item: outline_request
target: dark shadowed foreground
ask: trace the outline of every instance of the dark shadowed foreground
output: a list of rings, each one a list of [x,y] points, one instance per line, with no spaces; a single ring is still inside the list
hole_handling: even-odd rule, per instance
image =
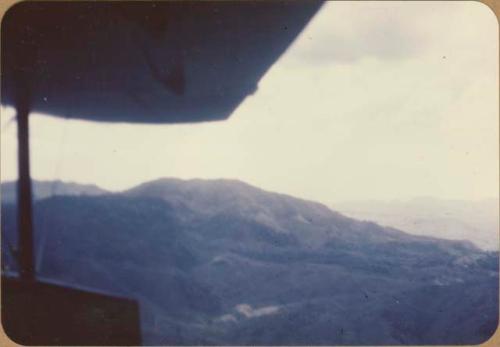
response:
[[[85,189],[76,187],[60,188],[64,196],[41,195],[35,205],[35,220],[38,269],[40,276],[73,285],[90,287],[139,300],[143,341],[147,344],[295,345],[476,344],[489,339],[498,325],[498,252],[483,252],[468,242],[451,241],[410,235],[400,231],[344,217],[320,204],[264,191],[238,181],[220,180],[213,181],[165,179],[147,183],[120,194],[108,194],[93,187],[85,197]],[[2,238],[2,271],[15,272],[16,266],[9,248],[16,240],[15,201],[4,199],[2,206]],[[8,187],[3,185],[2,195],[7,196]]]

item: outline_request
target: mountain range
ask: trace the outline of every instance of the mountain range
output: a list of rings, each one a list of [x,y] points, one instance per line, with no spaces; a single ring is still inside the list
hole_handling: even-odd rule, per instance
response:
[[[409,234],[397,229],[347,217],[321,204],[267,191],[233,180],[197,180],[159,179],[119,193],[72,188],[68,194],[37,198],[34,207],[38,275],[43,277],[135,298],[140,302],[144,345],[353,345],[478,344],[489,338],[498,326],[498,252],[482,250],[469,241],[459,241]],[[16,264],[8,245],[16,245],[16,202],[6,199],[2,185],[2,242],[2,271],[16,271]]]
[[[70,182],[56,181],[47,181],[33,180],[32,185],[33,195],[35,199],[42,199],[54,196],[70,196],[89,195],[93,196],[108,193],[107,191],[96,186],[97,185],[82,184]],[[0,195],[2,203],[12,203],[17,201],[17,182],[11,182],[5,182],[0,185]]]
[[[499,250],[499,202],[498,198],[485,199],[476,201],[446,200],[427,197],[421,197],[403,201],[356,201],[332,204],[332,207],[346,215],[357,219],[370,220],[382,225],[386,225],[418,235],[424,235],[456,240],[468,240],[484,250]]]

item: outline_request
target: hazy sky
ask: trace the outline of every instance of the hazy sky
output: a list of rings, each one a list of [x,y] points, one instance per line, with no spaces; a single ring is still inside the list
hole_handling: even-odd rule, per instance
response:
[[[423,195],[453,199],[476,199],[499,196],[498,24],[495,16],[487,7],[477,2],[423,2],[413,3],[391,2],[338,2],[326,4],[296,41],[260,82],[257,92],[246,99],[226,122],[180,125],[146,125],[102,124],[34,115],[31,119],[32,167],[33,177],[39,179],[57,179],[95,184],[111,190],[120,190],[157,177],[203,178],[237,178],[260,187],[328,203],[345,200],[388,199],[405,199]],[[3,109],[2,114],[1,161],[1,180],[11,180],[17,176],[15,122],[8,122],[14,112]]]

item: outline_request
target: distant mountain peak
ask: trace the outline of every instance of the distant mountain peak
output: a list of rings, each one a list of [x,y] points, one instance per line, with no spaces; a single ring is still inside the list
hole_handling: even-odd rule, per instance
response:
[[[314,216],[308,218],[319,219],[329,218],[333,215],[345,218],[321,203],[298,198],[285,194],[268,191],[236,179],[197,179],[160,178],[139,185],[124,192],[124,194],[131,196],[152,197],[161,198],[175,205],[181,203],[199,212],[210,214],[215,214],[230,211],[240,210],[247,214],[258,215],[262,217],[269,216],[270,209],[275,212],[279,210],[281,214],[288,214],[290,218],[303,214],[302,210],[313,212]]]
[[[499,200],[494,198],[478,200],[449,200],[427,197],[418,197],[413,199],[404,201],[381,202],[367,201],[352,202],[334,205],[338,210],[353,218],[373,221],[382,225],[395,227],[413,234],[431,236],[453,240],[468,240],[485,250],[498,250],[499,246]]]
[[[208,185],[212,185],[220,187],[234,188],[239,187],[263,191],[262,189],[237,179],[225,178],[190,178],[186,179],[173,177],[161,177],[138,185],[128,190],[138,189],[142,187],[178,184],[189,186]]]
[[[94,184],[83,184],[72,182],[67,182],[59,180],[55,180],[51,181],[47,180],[32,180],[33,196],[35,200],[42,199],[58,195],[88,195],[92,196],[110,193]],[[17,182],[15,181],[1,182],[0,196],[3,203],[11,203],[17,201]]]

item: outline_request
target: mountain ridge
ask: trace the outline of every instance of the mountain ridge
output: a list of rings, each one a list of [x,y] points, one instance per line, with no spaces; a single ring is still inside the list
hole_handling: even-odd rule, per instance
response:
[[[35,200],[47,198],[53,196],[76,196],[121,195],[133,197],[146,197],[159,198],[179,208],[186,208],[198,213],[214,216],[239,207],[233,199],[241,195],[246,200],[254,195],[267,195],[272,199],[254,201],[250,199],[251,206],[243,209],[237,213],[253,216],[256,221],[274,229],[279,232],[287,229],[289,225],[279,225],[273,220],[275,216],[269,216],[269,211],[259,210],[256,206],[271,204],[275,200],[284,200],[284,208],[291,204],[297,203],[300,205],[289,212],[297,212],[290,217],[306,225],[313,220],[318,223],[318,219],[326,223],[330,223],[332,218],[337,218],[345,222],[364,223],[373,223],[388,232],[401,233],[409,237],[415,235],[427,240],[436,241],[445,240],[437,236],[415,234],[390,225],[379,224],[374,221],[354,218],[333,209],[325,204],[311,200],[300,198],[287,194],[274,192],[260,188],[237,179],[198,179],[185,179],[170,177],[163,177],[139,184],[128,189],[118,192],[110,192],[92,184],[81,184],[73,182],[38,180],[33,181]],[[9,181],[1,183],[1,203],[10,203],[15,201],[16,182]],[[313,207],[314,213],[306,218],[300,214],[300,208],[309,208]],[[474,243],[467,239],[455,239],[454,241],[461,242],[470,247],[476,247]],[[208,195],[207,201],[196,201],[198,196]]]
[[[33,198],[35,199],[42,199],[56,195],[100,195],[109,193],[108,191],[101,188],[94,184],[83,184],[69,181],[53,180],[32,180]],[[17,181],[5,181],[0,184],[0,198],[3,203],[11,203],[17,201]]]
[[[54,196],[34,201],[35,241],[39,276],[133,298],[140,303],[142,334],[146,345],[323,345],[478,344],[491,336],[498,325],[498,252],[484,252],[469,243],[414,235],[346,217],[318,204],[267,192],[237,183],[200,181],[185,183],[161,181],[121,193],[97,195]],[[2,236],[15,244],[17,233],[15,204],[2,204]],[[2,269],[9,267],[15,271],[15,261],[7,249],[2,249]]]
[[[487,250],[498,250],[500,246],[499,231],[499,200],[494,198],[475,201],[447,200],[425,198],[427,199],[413,199],[406,201],[389,201],[385,202],[367,201],[340,203],[331,206],[351,218],[373,221],[384,226],[391,226],[418,235],[434,236],[446,239],[469,240],[482,249]]]
[[[333,210],[324,204],[279,193],[270,192],[237,180],[202,180],[198,179],[190,180],[182,180],[166,178],[147,182],[124,192],[126,196],[149,197],[161,198],[177,207],[180,201],[184,202],[183,206],[202,214],[216,218],[220,218],[220,214],[234,213],[245,216],[245,218],[266,226],[278,232],[288,232],[292,226],[297,231],[295,235],[310,229],[310,224],[314,225],[316,234],[305,242],[311,247],[319,246],[328,239],[325,233],[336,231],[329,230],[331,226],[354,224],[355,228],[351,232],[358,235],[358,239],[366,235],[357,231],[358,228],[363,229],[368,222],[357,221]],[[382,228],[377,225],[376,230],[403,235],[411,239],[412,235],[400,230],[392,228]],[[425,236],[421,239],[439,241],[431,236]],[[468,247],[474,247],[471,243],[464,240]]]

